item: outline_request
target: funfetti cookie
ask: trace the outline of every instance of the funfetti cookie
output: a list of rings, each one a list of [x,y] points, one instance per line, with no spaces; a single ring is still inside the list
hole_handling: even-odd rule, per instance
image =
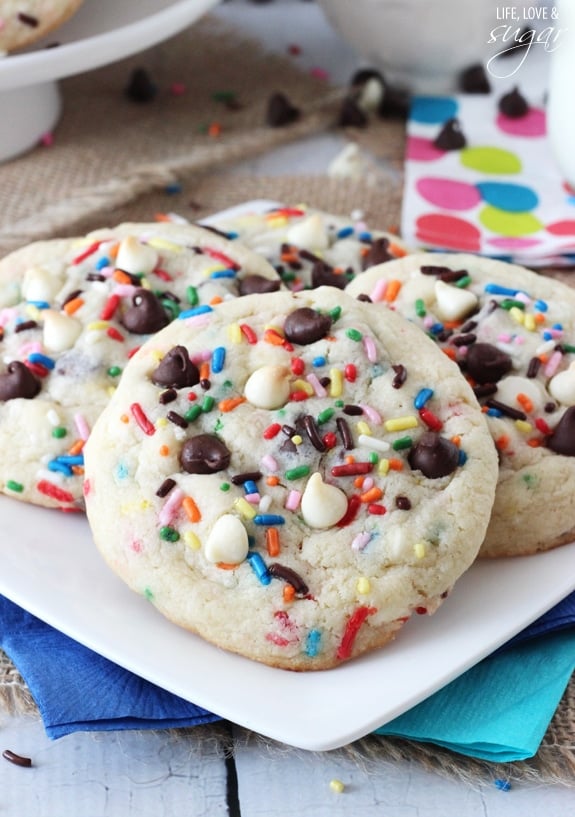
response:
[[[350,294],[368,297],[377,304],[372,307],[381,313],[381,303],[391,307],[425,331],[444,352],[457,361],[482,404],[499,456],[499,476],[492,518],[479,555],[486,556],[523,555],[565,544],[575,538],[575,290],[520,267],[475,255],[418,254],[368,271],[350,285]]]
[[[125,224],[113,229],[102,229],[83,238],[38,242],[9,255],[0,262],[0,452],[0,491],[27,502],[66,509],[82,509],[83,446],[99,413],[110,397],[130,356],[143,341],[178,316],[247,292],[278,288],[281,284],[275,272],[264,260],[236,242],[230,242],[199,227],[164,224]]]
[[[231,237],[236,238],[266,258],[278,272],[285,285],[293,291],[326,285],[342,289],[358,274],[371,266],[405,255],[409,250],[397,236],[380,230],[372,230],[359,218],[344,218],[312,208],[301,207],[277,207],[265,212],[251,211],[232,218],[218,221],[216,225]]]
[[[144,345],[128,364],[119,387],[95,426],[86,448],[86,505],[96,544],[113,570],[133,589],[148,598],[166,617],[224,648],[274,666],[299,670],[328,668],[387,643],[413,613],[433,613],[475,557],[487,525],[496,479],[496,453],[477,401],[455,365],[407,321],[387,310],[383,315],[332,287],[299,293],[281,292],[238,299],[189,318],[184,315]],[[211,371],[203,382],[199,370],[207,363]]]
[[[0,0],[0,51],[5,52],[15,51],[33,43],[65,23],[82,5],[83,0]]]

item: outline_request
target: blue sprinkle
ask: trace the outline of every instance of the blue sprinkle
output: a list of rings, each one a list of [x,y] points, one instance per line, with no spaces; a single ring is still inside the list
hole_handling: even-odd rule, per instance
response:
[[[556,323],[552,325],[552,329],[556,330],[563,331],[563,325],[560,323]]]
[[[50,370],[53,370],[55,366],[55,361],[51,358],[44,355],[40,353],[31,353],[28,357],[29,363],[36,363],[41,365]]]
[[[504,287],[494,283],[487,283],[484,288],[484,290],[486,293],[498,295],[513,296],[517,295],[521,290],[513,288]]]
[[[49,302],[41,300],[28,300],[27,303],[28,304],[38,309],[45,309],[50,308],[50,306]]]
[[[511,789],[511,785],[509,781],[502,779],[495,779],[494,784],[496,788],[502,791],[508,791]]]
[[[226,236],[228,240],[234,240],[239,238],[239,233],[237,232],[231,231],[226,233]]]
[[[208,313],[213,311],[212,307],[206,304],[204,304],[191,309],[182,311],[178,316],[178,319],[184,319]]]
[[[169,183],[165,188],[165,192],[169,195],[174,195],[178,193],[182,192],[182,185],[178,183]]]
[[[346,238],[354,234],[354,230],[353,226],[348,226],[340,229],[336,234],[336,238],[341,239]]]
[[[460,449],[459,451],[458,464],[460,467],[464,465],[466,465],[465,464],[467,460],[467,455],[464,451]]]
[[[220,373],[224,366],[225,361],[226,351],[224,347],[216,347],[213,351],[212,355],[211,364],[211,368],[213,373]]]
[[[433,396],[434,392],[432,389],[426,388],[422,388],[415,397],[414,402],[414,407],[418,410],[422,409],[428,401]]]
[[[358,240],[362,242],[371,242],[373,237],[371,232],[367,231],[363,231],[358,234]]]
[[[70,477],[73,475],[72,467],[66,464],[67,463],[60,462],[56,459],[48,462],[48,469],[53,472],[58,472]]]
[[[542,312],[547,312],[548,310],[548,305],[545,301],[541,300],[537,300],[534,304],[534,308],[539,311]]]
[[[550,331],[546,330],[542,333],[542,338],[546,341],[552,340],[554,338],[553,337]]]
[[[498,409],[494,408],[488,408],[487,413],[486,411],[487,416],[494,417],[501,417],[503,416],[502,412]]]
[[[441,333],[444,329],[444,325],[440,322],[437,322],[431,326],[430,330],[432,334],[437,334]]]
[[[122,480],[128,477],[129,473],[128,468],[124,463],[118,463],[116,470],[116,475],[117,479]]]
[[[305,654],[310,657],[316,657],[320,650],[321,637],[321,633],[318,629],[310,630],[306,638]]]
[[[97,260],[95,264],[95,268],[96,270],[100,270],[106,267],[110,266],[110,260],[107,256],[103,256]]]
[[[251,480],[246,480],[244,483],[244,489],[245,493],[249,495],[250,494],[258,493],[258,489],[256,484],[255,481]]]
[[[59,455],[54,461],[71,466],[76,465],[84,465],[84,454],[79,454],[77,455]]]
[[[266,565],[260,554],[256,552],[248,552],[247,559],[260,582],[264,585],[270,584],[271,578]]]
[[[224,269],[222,270],[218,270],[210,274],[210,279],[231,279],[237,277],[237,271],[232,269]]]
[[[258,514],[252,520],[254,524],[259,525],[273,526],[274,525],[281,525],[285,523],[285,519],[283,516],[275,514]]]
[[[326,360],[325,356],[318,356],[314,358],[313,357],[312,364],[314,367],[321,367],[325,365],[326,364]]]

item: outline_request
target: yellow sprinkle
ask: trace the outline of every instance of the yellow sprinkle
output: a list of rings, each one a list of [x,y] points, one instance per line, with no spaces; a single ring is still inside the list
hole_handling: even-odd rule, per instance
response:
[[[280,227],[286,225],[288,222],[288,218],[284,215],[269,214],[265,217],[269,225],[275,227]]]
[[[151,285],[149,281],[145,277],[141,277],[138,284],[139,287],[147,290],[151,290]]]
[[[537,330],[537,323],[535,317],[532,313],[529,313],[524,315],[524,325],[527,330],[532,332]]]
[[[341,780],[337,779],[332,779],[329,784],[331,790],[338,794],[344,793],[345,785]]]
[[[97,331],[107,329],[109,326],[109,322],[105,321],[96,321],[88,324],[86,328],[90,331]]]
[[[36,321],[40,321],[42,316],[41,315],[41,311],[34,304],[29,304],[26,308],[26,313],[29,318]]]
[[[175,243],[163,238],[159,237],[154,237],[147,241],[148,245],[153,247],[156,249],[161,249],[177,253],[181,253],[183,251],[183,247]]]
[[[364,595],[369,593],[371,589],[371,585],[369,579],[365,577],[360,577],[357,582],[356,587],[358,593]]]
[[[201,544],[200,540],[196,534],[191,531],[186,531],[183,535],[184,542],[190,549],[194,550],[198,550],[201,548]]]
[[[244,498],[240,497],[234,501],[234,506],[237,511],[245,518],[249,519],[253,519],[256,515],[256,509],[248,502]]]
[[[391,419],[384,422],[384,429],[389,432],[402,431],[414,428],[418,426],[418,420],[416,416],[412,415],[407,415],[407,416]]]
[[[168,426],[169,421],[164,417],[161,417],[156,420],[156,427],[158,428],[162,428]]]
[[[509,311],[510,317],[518,324],[523,324],[524,322],[525,316],[523,311],[517,307],[512,307]]]
[[[361,435],[371,436],[372,432],[368,424],[364,421],[359,421],[356,426],[357,431]]]
[[[159,350],[154,350],[150,353],[151,357],[158,361],[158,362],[162,360],[164,356],[163,352]]]
[[[299,435],[293,435],[290,439],[293,444],[297,446],[298,445],[299,445],[303,442],[303,438]]]
[[[228,326],[228,336],[231,343],[242,343],[242,333],[240,327],[238,323],[233,323]]]
[[[116,391],[116,387],[112,386],[109,386],[106,390],[107,395],[111,398],[115,391]]]
[[[304,391],[308,396],[312,396],[314,394],[314,390],[311,384],[306,381],[302,379],[298,379],[293,382],[293,391]]]
[[[527,421],[519,419],[515,421],[515,426],[519,432],[526,434],[530,433],[533,429],[533,425]]]
[[[389,469],[389,459],[385,458],[381,458],[379,461],[378,466],[378,473],[381,475],[385,475],[388,473]]]
[[[426,549],[425,544],[421,543],[422,542],[417,542],[414,546],[414,552],[417,559],[423,559],[426,554]]]
[[[330,379],[330,383],[329,392],[330,396],[336,398],[342,395],[343,389],[343,374],[341,370],[336,368],[331,368],[329,373]]]

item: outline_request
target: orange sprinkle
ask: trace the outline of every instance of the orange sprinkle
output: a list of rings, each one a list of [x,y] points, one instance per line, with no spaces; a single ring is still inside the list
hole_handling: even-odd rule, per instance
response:
[[[157,222],[171,222],[171,219],[169,215],[165,213],[155,213],[154,216],[154,220]]]
[[[63,307],[64,311],[69,315],[73,314],[84,304],[84,300],[80,297],[76,297],[65,303]]]
[[[276,528],[268,528],[266,531],[266,545],[268,553],[270,557],[277,557],[280,552],[280,547],[279,534]]]
[[[223,562],[219,562],[215,565],[219,568],[225,570],[233,570],[237,568],[239,564],[227,563]]]
[[[200,381],[203,380],[208,380],[210,375],[210,365],[209,361],[204,361],[200,364],[199,371],[199,377]]]
[[[123,413],[120,417],[121,422],[126,424],[129,423],[130,419],[128,415],[124,414]]]
[[[390,279],[388,282],[384,297],[385,301],[389,302],[393,302],[397,297],[401,288],[402,284],[400,280],[396,279]]]
[[[547,363],[549,359],[547,355],[545,354],[541,354],[537,356],[541,363],[541,364],[545,364]]]
[[[80,453],[83,449],[85,442],[83,439],[79,439],[72,444],[68,450],[68,454],[74,456]]]
[[[131,284],[132,280],[130,276],[124,271],[120,269],[115,269],[113,274],[113,278],[117,283],[124,284]]]
[[[447,355],[450,359],[455,361],[456,357],[456,353],[454,349],[450,347],[444,347],[442,350],[445,355]]]
[[[107,256],[112,259],[116,258],[119,251],[119,242],[116,242],[115,244],[110,247],[107,251]]]
[[[195,523],[201,521],[201,513],[197,505],[191,496],[185,496],[182,502],[182,505],[187,516],[190,522]]]
[[[283,590],[283,599],[285,603],[289,603],[293,601],[295,597],[295,588],[290,584],[285,584]]]
[[[407,251],[402,247],[396,244],[391,242],[389,245],[389,251],[397,258],[403,257],[407,255]]]
[[[360,500],[365,503],[369,503],[378,501],[383,495],[383,491],[379,487],[375,486],[369,490],[360,495]]]
[[[545,322],[545,316],[544,314],[540,312],[536,312],[534,316],[535,322],[539,324],[541,324]]]
[[[518,402],[527,414],[533,411],[533,404],[531,400],[527,395],[523,393],[519,393],[516,398]]]
[[[74,474],[80,476],[84,474],[84,467],[82,466],[76,465],[71,467]]]
[[[267,342],[273,345],[281,346],[284,342],[284,338],[274,329],[266,329],[262,338]]]
[[[459,435],[453,435],[451,438],[451,442],[457,446],[459,447],[461,443],[461,439]]]
[[[531,447],[535,448],[541,446],[541,440],[537,438],[532,438],[528,440],[527,439],[527,444]]]
[[[358,488],[358,489],[362,487],[364,480],[364,476],[358,476],[353,480],[354,487]]]
[[[219,402],[218,405],[219,410],[223,412],[229,412],[233,410],[247,400],[242,396],[238,397],[225,399]]]
[[[352,455],[346,455],[345,458],[345,462],[348,463],[354,463],[355,461],[355,457]]]
[[[390,458],[389,461],[389,469],[397,471],[402,471],[403,469],[403,461],[399,459],[394,458]]]
[[[497,450],[503,450],[508,447],[509,443],[510,443],[510,439],[508,435],[501,435],[494,440]]]
[[[445,329],[458,329],[462,324],[463,323],[459,320],[454,320],[450,321],[443,321],[443,325]]]
[[[266,478],[266,484],[271,487],[277,486],[279,483],[279,477],[274,475],[271,475]]]
[[[168,455],[169,453],[169,447],[166,445],[162,445],[159,450],[159,454],[164,457]]]
[[[212,137],[216,137],[221,135],[222,127],[219,122],[214,122],[209,125],[207,134]]]
[[[213,306],[222,303],[222,297],[217,295],[213,296],[209,302],[210,305]]]

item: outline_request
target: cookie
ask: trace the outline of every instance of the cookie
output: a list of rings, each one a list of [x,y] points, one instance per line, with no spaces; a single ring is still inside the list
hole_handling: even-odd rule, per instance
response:
[[[71,16],[75,14],[82,4],[83,0],[0,0],[0,51],[5,52],[16,51],[32,44],[66,22]]]
[[[413,613],[433,613],[475,557],[488,522],[496,476],[496,453],[479,406],[458,368],[412,325],[390,311],[381,314],[336,289],[325,287],[300,293],[282,292],[236,299],[200,316],[177,320],[144,345],[127,365],[120,385],[95,426],[86,448],[86,508],[96,544],[108,564],[132,589],[145,596],[169,619],[223,648],[274,666],[299,670],[325,669],[387,643]],[[198,366],[210,364],[209,385],[198,380]]]
[[[127,224],[101,230],[82,238],[38,242],[13,253],[0,261],[0,322],[2,361],[0,365],[0,473],[0,491],[31,503],[66,509],[82,508],[83,446],[93,424],[114,389],[128,359],[144,340],[179,314],[202,309],[208,305],[247,292],[278,288],[281,284],[274,270],[262,259],[240,245],[199,227],[164,224]]]
[[[267,259],[278,272],[284,283],[292,291],[329,285],[343,290],[355,276],[369,267],[405,255],[409,250],[398,237],[388,232],[370,230],[361,219],[344,218],[315,209],[303,207],[277,207],[264,212],[249,212],[233,218],[216,221],[216,225],[232,238],[237,238]]]
[[[575,489],[575,292],[563,284],[516,266],[475,255],[418,254],[368,271],[350,286],[351,295],[370,297],[374,302],[385,303],[411,320],[433,338],[436,344],[459,364],[481,402],[499,454],[499,476],[492,518],[479,555],[487,557],[523,555],[546,550],[573,540],[575,536],[575,507],[572,500]]]

